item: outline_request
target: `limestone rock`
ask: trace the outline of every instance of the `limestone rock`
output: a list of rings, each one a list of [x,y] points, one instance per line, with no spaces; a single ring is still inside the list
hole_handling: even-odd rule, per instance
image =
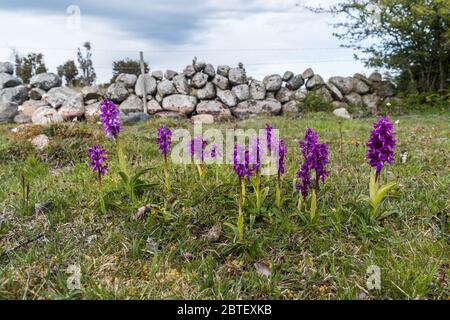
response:
[[[294,75],[294,73],[290,71],[286,71],[283,75],[282,80],[286,82],[290,80],[291,80]]]
[[[192,83],[191,83],[193,87],[199,89],[205,86],[207,82],[208,78],[208,77],[205,73],[201,72],[197,72],[193,77],[192,79]]]
[[[32,88],[28,93],[30,99],[35,100],[41,100],[41,98],[47,93],[43,90],[38,88]]]
[[[116,103],[120,103],[126,100],[129,95],[128,91],[124,85],[120,83],[112,83],[108,88],[106,94],[107,98],[111,100]]]
[[[163,111],[155,114],[154,113],[154,117],[177,120],[182,120],[187,118],[186,114],[178,112],[170,111]]]
[[[247,83],[247,78],[246,73],[244,69],[237,67],[239,68],[230,68],[228,74],[228,78],[232,86],[236,85],[245,84]]]
[[[382,81],[382,75],[380,73],[376,72],[375,72],[371,74],[368,79],[373,83],[381,83]]]
[[[346,77],[337,76],[329,78],[329,82],[336,86],[340,92],[344,95],[347,95],[352,92],[354,84],[354,79],[351,77]]]
[[[214,123],[214,119],[213,115],[209,114],[199,114],[191,117],[191,120],[195,123],[208,124],[212,124]]]
[[[62,117],[54,108],[48,107],[41,107],[35,111],[32,117],[32,120],[33,124],[42,125],[47,125],[60,123],[64,122]]]
[[[338,108],[333,111],[333,114],[338,117],[345,119],[351,119],[351,117],[347,110],[348,109],[342,108]]]
[[[278,115],[281,111],[281,104],[279,101],[272,99],[267,99],[265,100],[247,100],[239,103],[236,107],[231,110],[233,115],[239,119],[244,119],[250,117],[254,115],[262,114],[271,115]]]
[[[14,87],[22,84],[22,80],[8,73],[0,73],[0,89],[8,88],[10,87]]]
[[[179,74],[175,71],[173,70],[166,70],[165,75],[164,73],[164,77],[168,80],[171,80],[177,75]]]
[[[219,74],[216,74],[212,81],[212,83],[222,90],[227,90],[229,85],[229,82],[227,78],[226,77]]]
[[[119,109],[122,113],[126,114],[133,113],[142,112],[143,110],[143,103],[142,99],[135,95],[130,95],[129,97],[120,104]]]
[[[196,110],[197,114],[207,114],[212,115],[215,117],[214,118],[222,120],[226,119],[231,118],[231,113],[229,109],[222,103],[218,101],[212,100],[208,101],[202,101],[197,105],[197,109]]]
[[[239,101],[244,101],[249,99],[250,97],[250,90],[248,85],[246,84],[243,84],[235,86],[232,89],[233,92],[236,96]]]
[[[28,124],[32,122],[32,120],[31,116],[27,115],[25,115],[19,112],[14,118],[14,122],[18,124]]]
[[[98,121],[99,120],[100,108],[100,102],[96,102],[96,103],[86,105],[85,108],[85,117],[88,122],[94,123]]]
[[[313,77],[314,75],[314,71],[310,68],[306,69],[302,74],[302,78],[305,80],[307,80]]]
[[[122,73],[118,75],[116,79],[116,83],[120,83],[124,85],[127,89],[130,88],[134,88],[135,85],[137,80],[137,76],[134,74],[133,74]]]
[[[56,87],[48,91],[46,100],[51,107],[56,108],[60,108],[66,100],[67,100],[71,97],[76,95],[77,93],[78,92],[68,87]]]
[[[314,76],[310,77],[306,83],[306,89],[309,90],[315,90],[323,86],[324,85],[324,81],[322,77],[319,75],[312,75]]]
[[[173,111],[188,114],[192,113],[194,111],[197,104],[197,98],[189,95],[174,94],[166,97],[163,99],[162,104],[163,109],[167,111]]]
[[[217,68],[217,74],[218,74],[224,77],[228,77],[228,72],[229,74],[230,67],[226,65],[219,65]]]
[[[100,86],[94,85],[90,85],[92,86],[84,86],[81,90],[82,93],[85,100],[85,101],[90,100],[98,100],[98,99],[101,94],[99,87]]]
[[[380,97],[374,94],[363,95],[362,100],[363,106],[366,108],[369,113],[373,115],[377,114],[378,104],[379,106],[380,101]]]
[[[14,65],[10,62],[0,62],[0,73],[7,73],[12,75],[14,72]]]
[[[145,74],[145,83],[146,93],[147,95],[151,95],[155,94],[157,85],[156,79],[150,75],[149,74]],[[141,73],[138,78],[136,82],[135,89],[135,94],[140,97],[143,97],[143,91],[144,93],[143,84],[143,80],[144,78]]]
[[[30,85],[33,87],[42,89],[46,91],[47,91],[55,87],[57,87],[61,86],[62,82],[61,78],[57,75],[53,73],[39,73],[41,74],[34,75],[30,80]]]
[[[370,92],[370,88],[365,82],[355,78],[353,78],[353,90],[357,93],[362,95],[366,94]]]
[[[295,75],[286,83],[286,87],[291,90],[297,90],[304,84],[304,80],[301,75]]]
[[[156,70],[152,72],[151,75],[151,76],[157,80],[161,81],[163,78],[163,72],[160,70]]]
[[[147,102],[147,110],[149,114],[154,114],[158,112],[163,111],[162,107],[161,106],[155,99],[152,99]]]
[[[121,124],[133,124],[145,121],[150,119],[150,115],[147,114],[143,112],[132,112],[127,114],[121,113],[120,114],[120,120]]]
[[[84,105],[84,101],[82,93],[76,93],[75,95],[71,96],[66,100],[65,100],[62,105],[58,110],[58,112],[65,121],[71,120],[75,118],[80,118],[84,115],[85,109]]]
[[[355,73],[353,77],[354,79],[358,79],[358,80],[362,81],[370,87],[372,83],[371,82],[365,75],[359,73]]]
[[[38,150],[42,150],[46,148],[49,144],[49,139],[47,135],[43,134],[40,134],[30,139],[30,143],[32,144],[34,148]]]
[[[339,100],[337,101],[341,101],[345,98],[344,97],[340,90],[332,83],[328,81],[325,85],[325,86],[331,93],[334,99]]]
[[[194,65],[194,68],[196,72],[200,72],[200,71],[204,70],[205,66],[206,68],[206,63],[202,61],[196,61]]]
[[[304,91],[300,90],[297,90],[293,93],[292,98],[293,100],[298,101],[302,101],[306,99],[306,94]]]
[[[26,115],[31,117],[36,110],[40,108],[40,107],[47,106],[47,105],[48,104],[43,101],[37,100],[27,100],[20,106],[19,107],[19,111],[25,115]]]
[[[281,88],[282,84],[282,77],[276,74],[271,74],[273,75],[269,75],[264,78],[263,81],[266,91],[276,92],[277,91]]]
[[[205,69],[204,67],[203,72],[208,76],[208,80],[212,80],[215,76],[215,71],[214,67],[210,64],[206,64]]]
[[[334,100],[333,99],[331,92],[325,87],[320,87],[320,88],[314,91],[314,92],[320,96],[323,101],[330,103]]]
[[[354,92],[353,92],[349,94],[344,96],[344,101],[350,105],[357,106],[362,106],[362,97],[358,94]]]
[[[282,105],[282,109],[281,113],[284,115],[296,115],[300,113],[299,111],[298,102],[293,100],[288,102],[287,102]]]
[[[230,90],[225,90],[217,89],[217,96],[221,102],[222,102],[229,107],[233,107],[237,105],[237,98],[234,92]]]
[[[159,82],[157,86],[157,92],[159,96],[163,98],[164,97],[169,95],[175,93],[175,88],[172,82],[173,81],[166,80],[162,80],[164,81]]]
[[[277,92],[275,96],[276,100],[277,100],[282,103],[288,102],[290,100],[293,93],[293,92],[286,87],[281,87]]]
[[[28,99],[28,92],[27,88],[23,85],[19,85],[19,86],[9,88],[1,89],[0,90],[0,102],[13,102],[17,104],[21,104],[26,100]]]
[[[187,78],[191,78],[195,75],[196,71],[194,67],[192,65],[188,65],[183,71],[183,73]]]
[[[382,98],[392,97],[395,96],[397,90],[394,84],[388,81],[383,81],[377,91],[378,95]]]
[[[186,95],[190,93],[191,89],[189,85],[188,81],[185,75],[184,74],[180,74],[173,77],[173,83],[177,92],[181,94],[186,94]]]
[[[210,82],[207,82],[205,86],[202,88],[197,90],[197,98],[201,100],[207,99],[211,99],[215,98],[216,94],[215,86]]]
[[[18,106],[16,103],[10,102],[0,102],[0,123],[6,123],[12,121],[18,112]]]
[[[250,98],[256,100],[262,100],[265,98],[266,94],[266,89],[263,82],[262,81],[254,80],[253,80],[250,85]]]

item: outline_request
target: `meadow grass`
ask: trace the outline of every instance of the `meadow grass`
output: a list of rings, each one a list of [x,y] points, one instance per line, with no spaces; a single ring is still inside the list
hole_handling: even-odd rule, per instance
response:
[[[239,191],[238,179],[230,165],[206,166],[205,176],[200,180],[194,166],[171,165],[171,193],[165,192],[161,157],[156,144],[156,128],[166,122],[171,128],[192,128],[192,123],[155,119],[142,124],[125,127],[120,137],[130,170],[157,167],[143,176],[144,181],[156,184],[138,195],[133,202],[119,187],[118,166],[113,142],[106,139],[99,125],[78,123],[41,128],[33,127],[16,134],[9,132],[14,125],[0,125],[0,299],[163,299],[174,298],[199,299],[449,299],[449,229],[450,187],[449,162],[450,140],[450,115],[417,115],[393,117],[398,144],[395,163],[384,172],[383,179],[398,181],[398,189],[383,203],[381,219],[374,225],[367,222],[368,204],[362,199],[368,192],[370,169],[365,160],[366,144],[375,117],[342,122],[342,147],[337,117],[318,112],[298,119],[284,117],[260,118],[238,122],[214,124],[203,128],[263,128],[268,121],[280,132],[287,145],[286,173],[283,177],[283,208],[275,207],[275,177],[263,177],[263,188],[270,188],[253,226],[248,216],[255,213],[253,189],[249,186],[246,207],[245,239],[242,243],[234,241],[234,232],[223,223],[236,223]],[[297,143],[308,126],[319,133],[319,140],[328,143],[330,150],[329,176],[319,193],[318,222],[310,223],[307,212],[296,210],[298,193],[293,191],[293,181],[301,160]],[[110,152],[110,169],[103,180],[109,212],[103,216],[98,209],[98,186],[94,175],[87,166],[87,148],[98,142]],[[381,269],[381,290],[368,290],[366,269],[373,264]],[[66,283],[70,264],[81,267],[81,289],[69,290]],[[47,150],[36,151],[26,139],[42,131],[52,139]],[[20,173],[26,168],[31,176],[29,207],[23,208]],[[51,201],[52,207],[48,213],[32,213],[33,204]],[[207,232],[219,224],[223,231],[218,241],[208,241]],[[151,203],[153,209],[140,219],[132,219],[138,208]],[[257,273],[254,263],[262,263],[271,269],[268,277]],[[402,163],[400,154],[407,151],[407,161]]]

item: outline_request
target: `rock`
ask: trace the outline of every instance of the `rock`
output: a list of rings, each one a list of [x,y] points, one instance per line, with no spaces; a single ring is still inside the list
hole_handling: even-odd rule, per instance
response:
[[[325,85],[326,88],[330,91],[333,98],[339,101],[342,101],[344,97],[340,90],[332,83],[328,81]]]
[[[288,102],[290,100],[293,93],[293,92],[286,87],[281,87],[277,92],[275,96],[276,100],[277,100],[282,103]]]
[[[302,78],[305,80],[307,80],[313,77],[314,75],[314,71],[310,68],[306,69],[302,74]]]
[[[213,115],[215,119],[222,120],[232,118],[230,110],[222,103],[218,101],[212,100],[209,101],[201,101],[197,106],[196,110],[197,114],[206,114]]]
[[[392,97],[395,96],[397,90],[394,84],[388,81],[383,81],[377,91],[378,95],[382,98]]]
[[[283,104],[281,113],[284,115],[295,115],[301,113],[299,112],[298,101],[290,101],[288,102]]]
[[[193,87],[199,89],[205,86],[207,82],[208,78],[208,77],[205,73],[201,72],[197,72],[193,77],[191,83]]]
[[[152,99],[147,102],[147,110],[149,114],[154,114],[158,112],[163,111],[162,107],[161,106],[155,99]]]
[[[368,80],[373,83],[381,83],[382,81],[382,75],[380,73],[376,72],[372,73],[369,77]]]
[[[157,86],[157,92],[159,96],[163,98],[164,97],[171,94],[175,93],[175,88],[171,80],[164,80],[160,82],[159,82]]]
[[[28,92],[27,88],[23,85],[21,85],[14,87],[10,88],[0,89],[0,102],[12,102],[16,103],[20,105],[21,104],[28,99]]]
[[[32,122],[32,120],[31,116],[20,113],[18,113],[14,118],[14,122],[18,124],[28,124]]]
[[[296,90],[293,94],[291,98],[296,101],[302,101],[306,99],[306,93],[304,91],[300,90]]]
[[[27,100],[20,106],[19,107],[19,111],[23,114],[31,117],[35,111],[41,107],[45,106],[49,106],[44,101],[38,100]]]
[[[286,83],[286,87],[291,90],[297,90],[304,84],[304,80],[301,75],[295,75],[293,78]]]
[[[166,70],[165,75],[164,73],[164,77],[168,80],[171,80],[177,75],[179,74],[175,71],[173,70]]]
[[[286,71],[283,75],[282,80],[286,82],[290,80],[291,80],[294,75],[294,73],[290,71]]]
[[[14,65],[10,62],[0,62],[0,73],[7,73],[12,75],[14,72]]]
[[[191,117],[193,123],[212,124],[214,123],[214,119],[213,115],[209,114],[199,114]]]
[[[31,144],[38,150],[42,150],[46,148],[49,144],[49,137],[44,134],[40,134],[30,139]]]
[[[164,76],[162,71],[160,70],[156,70],[152,72],[151,75],[151,76],[157,80],[161,81],[163,79],[163,75]]]
[[[48,91],[46,100],[51,107],[56,108],[56,109],[61,107],[65,101],[69,99],[71,97],[77,95],[77,91],[74,90],[68,87],[56,87]]]
[[[64,122],[62,117],[54,108],[48,107],[42,107],[37,110],[34,113],[32,117],[32,121],[34,124],[41,125],[48,125],[53,124],[60,123]]]
[[[162,105],[163,109],[167,111],[173,111],[188,114],[192,113],[194,111],[198,101],[196,97],[187,95],[176,94],[165,97],[163,100]]]
[[[206,68],[206,63],[202,61],[198,61],[198,62],[196,61],[194,65],[194,68],[196,72],[200,72],[200,71],[204,70],[205,66]]]
[[[145,121],[150,119],[150,115],[147,114],[143,112],[132,112],[127,114],[121,113],[120,114],[120,120],[121,124],[133,124]]]
[[[30,99],[35,100],[41,100],[41,98],[47,93],[43,90],[38,88],[32,88],[28,93]]]
[[[266,96],[265,99],[275,99],[275,92],[266,92]]]
[[[84,105],[84,101],[82,93],[78,93],[74,95],[69,97],[68,99],[63,102],[62,106],[58,110],[58,112],[62,117],[64,121],[72,120],[75,118],[80,118],[84,115],[85,109]]]
[[[90,86],[84,86],[81,90],[82,93],[85,101],[90,100],[98,100],[99,96],[101,95],[99,87],[96,85],[92,85]]]
[[[282,77],[276,74],[272,74],[265,77],[263,80],[264,85],[266,89],[266,91],[270,91],[275,92],[279,90],[281,88],[282,84]]]
[[[217,68],[217,74],[218,74],[224,77],[228,77],[229,72],[230,68],[229,66],[225,65],[219,65]]]
[[[0,123],[6,123],[12,121],[18,112],[18,106],[16,103],[12,102],[0,102]]]
[[[146,93],[147,95],[151,95],[155,94],[157,85],[156,79],[150,75],[149,74],[145,74],[145,83]],[[144,92],[143,85],[143,81],[144,77],[140,74],[136,81],[135,90],[135,94],[140,97],[143,97],[143,90]]]
[[[116,83],[120,83],[124,85],[126,89],[127,88],[134,88],[135,85],[137,80],[137,76],[134,74],[133,74],[122,73],[118,75],[115,81]]]
[[[244,119],[250,117],[254,115],[262,114],[271,115],[278,115],[281,111],[281,104],[279,101],[272,99],[267,99],[265,100],[249,100],[241,102],[234,108],[231,110],[233,115],[239,119]]]
[[[183,74],[188,78],[192,78],[195,74],[196,73],[195,69],[192,65],[188,65],[183,71]]]
[[[127,99],[120,104],[119,109],[122,113],[127,114],[132,113],[143,112],[143,104],[142,99],[135,95],[130,95]]]
[[[370,87],[371,85],[371,81],[364,75],[359,73],[355,73],[353,77],[354,79],[358,79],[358,80],[362,81]]]
[[[222,227],[221,224],[217,224],[207,231],[206,238],[209,243],[213,243],[219,241],[223,233]]]
[[[338,101],[333,101],[331,104],[334,109],[344,108],[346,109],[348,108],[348,104],[344,102]]]
[[[349,94],[344,96],[344,101],[350,105],[355,106],[362,106],[362,99],[360,95],[354,92],[353,92]]]
[[[31,77],[30,81],[30,85],[33,87],[42,89],[46,91],[47,91],[55,87],[59,87],[62,83],[61,78],[57,75],[53,73],[41,73]]]
[[[0,73],[0,89],[8,88],[10,87],[14,87],[22,84],[22,80],[8,73]]]
[[[184,74],[181,74],[174,76],[172,81],[174,85],[177,92],[181,94],[186,94],[186,95],[190,93],[191,89],[189,85],[188,81],[185,75]]]
[[[351,117],[347,110],[348,109],[342,108],[338,108],[333,111],[333,114],[338,117],[345,119],[351,119]]]
[[[254,80],[253,80],[250,85],[250,98],[256,100],[262,100],[265,98],[266,94],[266,89],[263,82],[262,81]]]
[[[215,98],[216,94],[215,86],[210,82],[207,82],[205,86],[202,88],[197,90],[196,94],[198,99],[203,100],[207,99],[211,99]]]
[[[237,67],[239,68],[230,68],[228,74],[228,78],[232,86],[236,85],[245,84],[247,83],[247,78],[246,73],[244,69]]]
[[[186,114],[178,112],[170,111],[163,111],[155,114],[154,113],[154,117],[162,118],[167,119],[165,118],[176,120],[180,120],[185,119],[187,118]]]
[[[126,100],[129,95],[128,91],[124,85],[120,83],[112,83],[108,88],[106,93],[106,97],[116,103],[120,103]]]
[[[84,115],[87,121],[93,123],[97,122],[99,120],[100,108],[100,102],[96,102],[96,103],[86,105],[85,108],[85,113]]]
[[[235,86],[232,89],[232,91],[236,96],[239,101],[244,101],[249,99],[250,97],[250,90],[248,85],[246,84],[243,84]]]
[[[212,83],[222,90],[227,90],[229,85],[229,82],[227,78],[226,77],[219,74],[216,74],[212,81]]]
[[[352,92],[354,83],[354,79],[351,77],[346,77],[337,76],[329,78],[329,82],[336,86],[339,91],[344,95],[347,95]]]
[[[216,92],[217,96],[221,102],[222,102],[229,107],[233,107],[237,105],[237,98],[234,92],[230,90],[225,90],[217,89]]]
[[[380,102],[380,97],[374,94],[367,94],[369,95],[364,95],[362,98],[362,103],[363,105],[367,110],[370,114],[375,115],[377,114],[378,106]]]
[[[315,90],[323,86],[324,85],[324,81],[322,77],[319,75],[313,75],[306,83],[306,89],[309,90]]]
[[[205,69],[204,67],[203,72],[208,76],[208,80],[212,80],[215,76],[215,71],[214,67],[210,64],[206,64]]]
[[[354,78],[353,79],[353,90],[357,93],[361,95],[363,95],[370,92],[370,87],[364,82],[358,79]]]

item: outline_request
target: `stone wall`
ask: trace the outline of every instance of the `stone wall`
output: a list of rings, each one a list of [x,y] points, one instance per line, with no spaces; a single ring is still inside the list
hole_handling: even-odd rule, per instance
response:
[[[282,75],[274,74],[266,76],[263,80],[257,80],[248,76],[242,63],[235,67],[220,65],[215,68],[210,64],[195,60],[180,73],[172,70],[155,71],[145,75],[146,91],[143,86],[143,77],[130,74],[120,74],[113,83],[104,92],[96,85],[75,90],[61,85],[61,79],[53,73],[38,74],[31,79],[29,85],[24,85],[21,80],[13,75],[13,65],[8,62],[0,63],[0,122],[14,121],[20,123],[46,124],[85,119],[94,121],[98,115],[99,102],[104,95],[119,105],[122,121],[126,123],[135,122],[153,117],[183,118],[205,114],[213,116],[214,120],[242,119],[261,114],[273,116],[284,114],[298,115],[302,110],[302,103],[308,94],[315,93],[341,111],[350,104],[373,114],[377,114],[377,108],[383,100],[394,96],[396,92],[395,85],[383,80],[381,74],[375,72],[368,77],[358,73],[351,77],[335,76],[326,81],[310,68],[299,74],[287,71]],[[147,98],[147,113],[144,113],[142,98],[144,93]]]

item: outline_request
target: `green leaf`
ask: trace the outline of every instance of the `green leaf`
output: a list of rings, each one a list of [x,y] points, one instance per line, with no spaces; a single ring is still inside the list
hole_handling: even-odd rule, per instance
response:
[[[369,190],[369,197],[372,198],[374,197],[377,191],[377,184],[375,179],[375,175],[373,174],[370,175]]]
[[[371,203],[372,201],[375,206],[378,206],[381,202],[386,196],[389,191],[396,186],[396,182],[391,182],[384,185],[379,188],[374,196],[375,197],[371,197]]]
[[[312,221],[314,220],[316,216],[317,206],[317,197],[316,192],[313,188],[312,192],[311,201],[310,216]]]
[[[125,185],[128,186],[129,184],[130,179],[128,175],[123,171],[119,171],[118,173]]]

